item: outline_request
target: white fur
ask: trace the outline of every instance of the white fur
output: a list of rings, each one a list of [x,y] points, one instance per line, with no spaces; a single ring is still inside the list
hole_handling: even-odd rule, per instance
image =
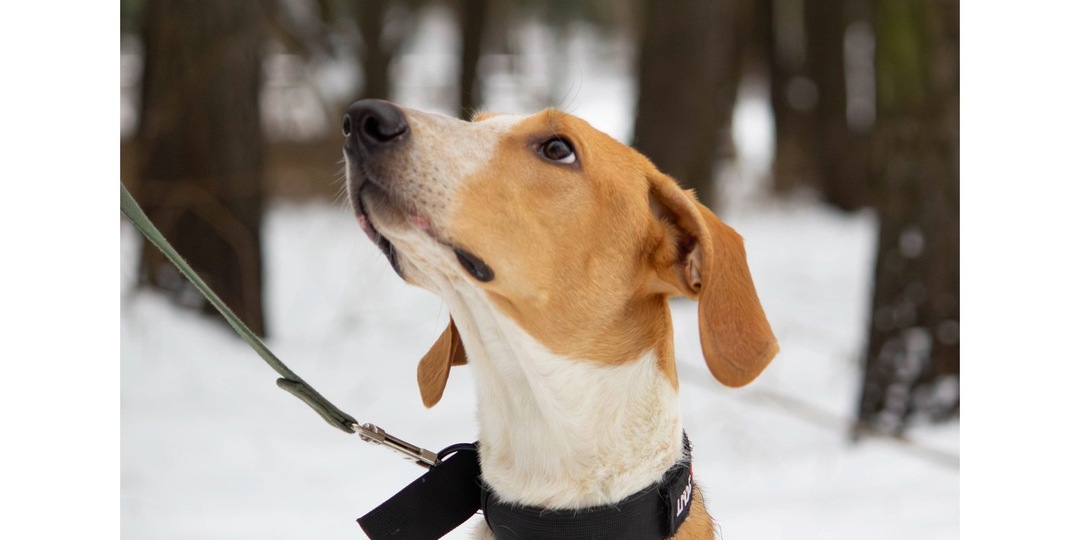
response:
[[[614,367],[586,360],[562,358],[548,351],[508,319],[490,308],[473,311],[482,311],[493,319],[472,337],[459,327],[467,351],[483,349],[483,355],[470,354],[477,373],[483,478],[504,501],[548,508],[582,508],[614,503],[657,481],[682,455],[681,423],[675,390],[660,369],[654,352]]]
[[[661,370],[654,350],[620,365],[605,365],[585,359],[568,359],[552,353],[491,304],[485,293],[465,276],[446,249],[421,235],[410,235],[412,276],[439,293],[449,304],[477,381],[483,478],[502,499],[521,504],[551,508],[584,508],[616,502],[657,481],[682,456],[682,428],[676,391]]]

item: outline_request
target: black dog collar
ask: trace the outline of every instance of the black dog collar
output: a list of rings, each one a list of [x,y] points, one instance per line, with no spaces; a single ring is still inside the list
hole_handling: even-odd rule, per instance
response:
[[[557,510],[511,504],[500,501],[486,484],[482,485],[481,507],[489,526],[498,540],[579,540],[609,538],[653,540],[671,537],[688,516],[693,494],[692,471],[689,440],[684,433],[685,461],[681,461],[668,470],[660,481],[614,504],[585,509]]]
[[[693,496],[692,469],[690,460],[691,444],[684,433],[684,460],[677,463],[665,473],[660,481],[612,505],[585,509],[555,510],[509,504],[501,501],[480,478],[480,467],[475,445],[457,445],[440,452],[440,463],[390,499],[357,521],[371,539],[392,539],[428,540],[442,537],[482,509],[488,524],[498,539],[533,540],[620,538],[630,540],[655,540],[671,537],[688,516]]]

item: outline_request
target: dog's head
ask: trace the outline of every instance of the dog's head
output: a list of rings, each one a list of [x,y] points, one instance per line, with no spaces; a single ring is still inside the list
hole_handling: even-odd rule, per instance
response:
[[[682,295],[699,301],[699,330],[704,356],[712,375],[727,386],[742,386],[755,379],[779,350],[758,299],[746,262],[741,237],[641,155],[571,115],[551,109],[530,116],[482,115],[470,122],[404,108],[383,101],[363,100],[350,106],[344,120],[348,189],[359,223],[406,281],[426,288],[448,299],[465,297],[499,311],[555,354],[586,361],[616,363],[639,358],[648,349],[657,349],[671,363],[662,367],[675,385],[667,298]],[[431,406],[440,399],[450,366],[465,363],[465,351],[453,321],[421,362],[419,377],[425,405]]]

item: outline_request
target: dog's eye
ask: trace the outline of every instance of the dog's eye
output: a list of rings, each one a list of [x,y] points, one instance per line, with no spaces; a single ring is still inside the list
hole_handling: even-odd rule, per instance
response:
[[[540,150],[541,154],[547,159],[560,163],[569,164],[576,162],[576,155],[572,147],[568,142],[561,138],[556,137],[545,142],[541,145]]]

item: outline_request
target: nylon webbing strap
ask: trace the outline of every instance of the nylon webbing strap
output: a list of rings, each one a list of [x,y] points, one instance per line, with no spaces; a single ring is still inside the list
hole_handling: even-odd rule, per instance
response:
[[[440,538],[465,522],[479,510],[481,497],[480,465],[475,444],[462,449],[443,459],[426,473],[384,503],[357,520],[364,532],[373,540],[428,540]]]
[[[121,210],[130,222],[177,267],[219,312],[242,339],[250,345],[268,365],[283,377],[277,380],[277,385],[305,402],[332,426],[351,434],[355,433],[353,426],[359,424],[355,419],[332,404],[281,362],[229,307],[220,299],[175,250],[152,223],[121,182]]]

